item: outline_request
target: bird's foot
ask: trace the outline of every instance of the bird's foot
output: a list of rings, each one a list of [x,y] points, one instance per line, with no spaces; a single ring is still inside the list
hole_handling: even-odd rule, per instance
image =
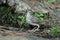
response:
[[[33,33],[35,31],[33,30],[29,30],[27,31]]]
[[[34,32],[39,31],[38,27],[37,29],[34,30]]]
[[[34,32],[39,31],[38,27],[37,29],[28,30],[28,32]]]

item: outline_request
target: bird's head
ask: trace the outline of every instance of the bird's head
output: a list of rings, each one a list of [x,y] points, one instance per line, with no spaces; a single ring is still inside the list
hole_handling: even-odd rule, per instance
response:
[[[27,10],[27,14],[33,15],[33,11],[31,10]]]

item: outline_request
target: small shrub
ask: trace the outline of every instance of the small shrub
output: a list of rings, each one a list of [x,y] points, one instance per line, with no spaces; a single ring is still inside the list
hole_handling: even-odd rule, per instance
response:
[[[49,3],[53,3],[57,0],[48,0]]]
[[[50,33],[55,36],[57,36],[59,31],[58,32],[59,29],[58,28],[53,26],[54,27],[50,28]]]
[[[26,22],[26,20],[24,16],[20,15],[18,16],[18,20],[19,18],[21,22],[19,23],[22,25],[24,25]]]
[[[45,16],[45,14],[36,12],[34,12],[34,15],[40,19],[43,20]]]
[[[2,12],[6,10],[6,7],[4,6],[0,6],[0,11]]]

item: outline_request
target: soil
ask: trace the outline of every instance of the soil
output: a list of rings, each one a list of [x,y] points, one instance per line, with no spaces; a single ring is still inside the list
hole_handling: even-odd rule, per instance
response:
[[[49,38],[45,36],[47,38],[41,37],[39,34],[35,33],[37,34],[33,33],[27,32],[18,31],[20,32],[15,31],[11,31],[2,29],[0,29],[0,40],[60,40],[60,38],[54,38],[50,36],[50,38]]]

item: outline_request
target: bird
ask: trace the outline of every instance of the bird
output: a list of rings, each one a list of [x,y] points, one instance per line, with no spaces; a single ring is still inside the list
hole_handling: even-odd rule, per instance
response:
[[[39,31],[40,26],[39,23],[41,23],[41,20],[35,16],[33,15],[33,11],[32,10],[28,10],[26,14],[26,22],[31,25],[34,25],[35,26],[36,24],[37,28],[35,27],[31,30],[34,32]]]

